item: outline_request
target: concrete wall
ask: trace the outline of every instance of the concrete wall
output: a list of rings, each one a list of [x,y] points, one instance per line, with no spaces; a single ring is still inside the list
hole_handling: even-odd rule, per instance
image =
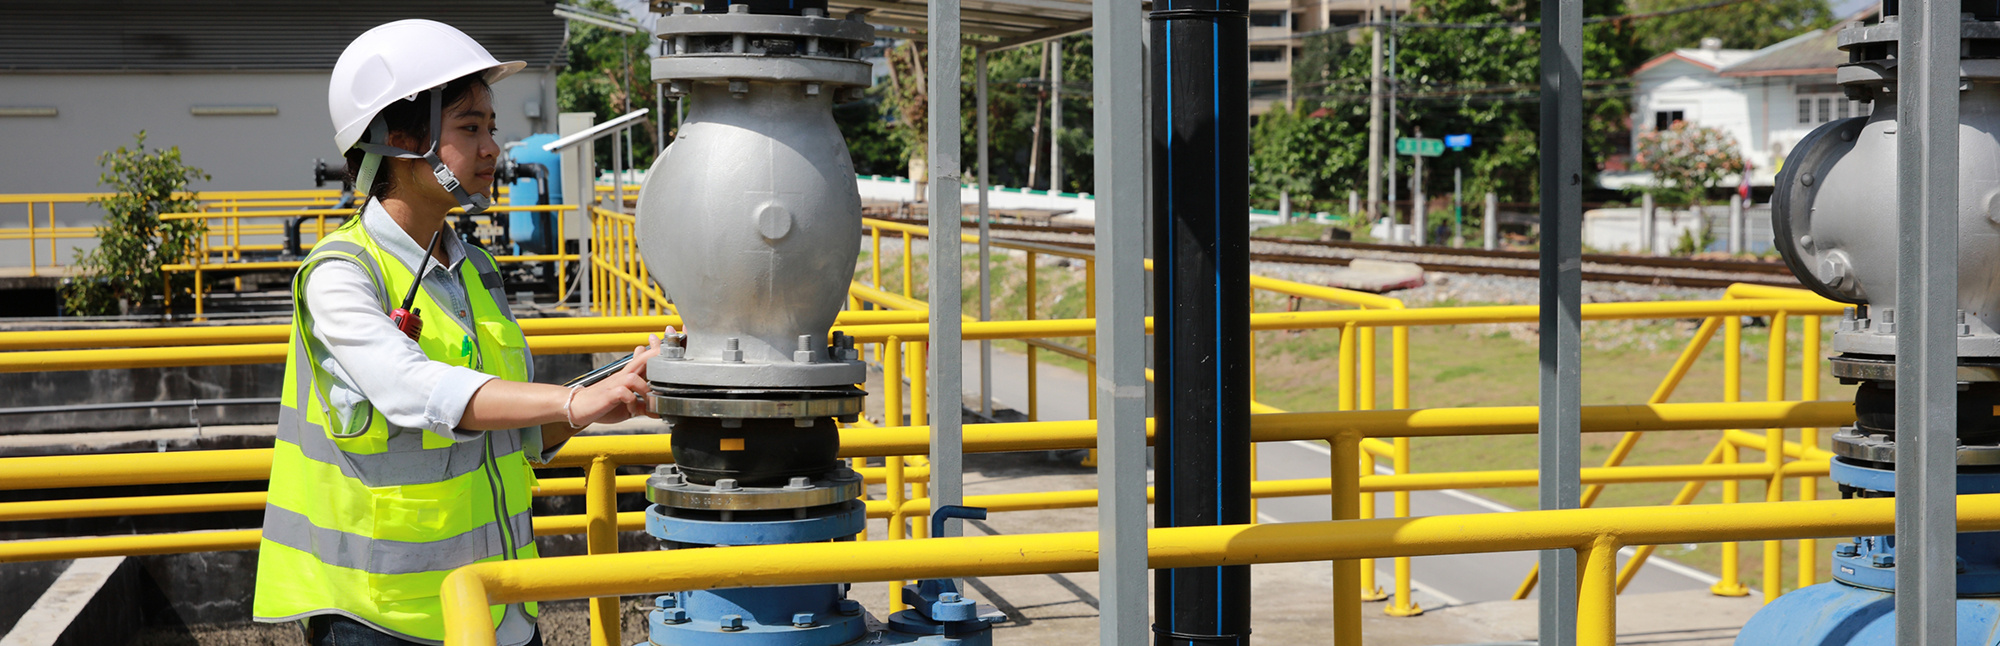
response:
[[[208,172],[214,180],[195,184],[196,190],[293,190],[313,188],[311,170],[316,157],[336,164],[340,152],[332,144],[333,130],[327,108],[327,70],[290,73],[97,74],[0,74],[0,106],[55,108],[54,117],[0,117],[0,190],[0,194],[100,191],[98,155],[133,142],[135,132],[147,130],[149,147],[179,146],[186,162]],[[495,85],[500,142],[517,140],[536,132],[553,132],[556,107],[554,72],[530,70]],[[57,205],[55,215],[60,226],[91,226],[101,221],[101,213],[87,206]],[[194,106],[275,106],[277,115],[235,116],[193,116]],[[27,243],[20,241],[0,241],[0,267],[27,265]],[[0,228],[23,227],[28,210],[17,205],[0,206]],[[67,263],[75,241],[63,241],[57,253]],[[530,103],[537,105],[543,118],[535,121],[524,116]],[[37,222],[46,225],[46,212],[38,210]],[[47,242],[38,251],[46,262]]]

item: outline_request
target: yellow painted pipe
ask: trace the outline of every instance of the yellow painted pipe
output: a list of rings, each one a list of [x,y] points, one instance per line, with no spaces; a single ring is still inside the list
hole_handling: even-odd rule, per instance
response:
[[[1709,507],[1637,507],[1540,511],[1357,521],[1333,521],[1152,529],[1148,537],[1148,561],[1151,568],[1179,568],[1553,549],[1589,549],[1631,545],[1865,535],[1894,531],[1894,499],[1745,503],[1727,511]],[[448,577],[442,589],[448,645],[493,645],[490,604],[722,588],[864,582],[911,578],[1031,575],[1095,570],[1098,556],[1096,532],[946,538],[899,542],[850,542],[716,548],[730,551],[724,559],[711,550],[678,550],[481,563],[461,568]],[[1959,496],[1957,506],[1959,531],[2000,530],[2000,494]],[[1603,563],[1590,568],[1593,594],[1602,594]],[[1595,611],[1597,622],[1610,623],[1603,611]]]
[[[264,480],[269,476],[271,449],[238,449],[184,452],[21,457],[0,459],[0,490]],[[1348,428],[1366,436],[1459,436],[1529,434],[1535,431],[1535,407],[1513,407],[1265,414],[1252,417],[1252,440],[1263,442],[1323,439]],[[1584,432],[1658,431],[1742,427],[1842,426],[1853,421],[1852,405],[1845,402],[1751,402],[1731,404],[1673,404],[1583,407],[1582,424]],[[1094,420],[1023,423],[981,424],[965,426],[965,450],[969,453],[1088,448],[1096,443]],[[620,464],[657,464],[673,462],[668,434],[619,436],[578,436],[547,467],[584,467],[598,455],[611,456]],[[925,454],[928,450],[928,426],[843,429],[840,458]]]

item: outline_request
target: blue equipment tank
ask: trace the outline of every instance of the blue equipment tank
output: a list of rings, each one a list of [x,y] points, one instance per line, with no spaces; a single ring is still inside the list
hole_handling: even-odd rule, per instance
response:
[[[552,253],[554,244],[560,233],[556,229],[557,218],[554,213],[514,212],[508,216],[508,231],[510,239],[516,242],[521,253]],[[511,148],[507,156],[516,164],[539,164],[545,169],[548,182],[546,189],[548,204],[563,204],[562,185],[560,181],[560,154],[544,151],[541,146],[558,139],[558,135],[549,133],[533,134],[521,140],[522,145]],[[510,186],[508,205],[519,206],[541,204],[542,187],[537,184],[542,180],[523,170]]]

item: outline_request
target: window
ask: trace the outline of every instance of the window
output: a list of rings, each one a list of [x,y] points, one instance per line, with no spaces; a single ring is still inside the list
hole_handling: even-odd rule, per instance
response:
[[[1249,61],[1253,63],[1264,62],[1282,62],[1284,57],[1285,51],[1285,47],[1251,47],[1249,54]]]
[[[1361,23],[1364,15],[1360,12],[1341,11],[1328,11],[1328,26],[1335,27],[1351,25]]]
[[[1835,120],[1867,115],[1867,111],[1855,101],[1850,100],[1835,86],[1800,86],[1797,90],[1797,123],[1801,126],[1815,126]],[[1820,90],[1815,93],[1809,90]]]
[[[1251,80],[1249,90],[1250,98],[1254,100],[1283,100],[1287,93],[1287,81],[1279,80]]]
[[[1655,114],[1654,125],[1656,130],[1664,131],[1672,127],[1673,124],[1685,120],[1685,112],[1682,110],[1672,110],[1670,111],[1657,111]]]
[[[1288,11],[1276,10],[1278,11],[1251,11],[1249,19],[1250,27],[1283,27],[1287,26]]]

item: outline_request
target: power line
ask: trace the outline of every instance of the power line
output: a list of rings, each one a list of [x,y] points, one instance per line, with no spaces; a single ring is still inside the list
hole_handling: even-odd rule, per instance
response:
[[[1542,25],[1539,21],[1526,21],[1479,23],[1436,23],[1395,21],[1391,22],[1366,22],[1340,26],[1322,30],[1284,36],[1253,39],[1249,42],[1289,41],[1295,39],[1335,34],[1364,28],[1391,27],[1398,29],[1434,29],[1457,30],[1506,29],[1522,28],[1537,29]],[[1628,22],[1712,9],[1746,2],[1750,0],[1714,0],[1703,4],[1658,11],[1610,16],[1587,17],[1582,22],[1587,25],[1611,22]]]

